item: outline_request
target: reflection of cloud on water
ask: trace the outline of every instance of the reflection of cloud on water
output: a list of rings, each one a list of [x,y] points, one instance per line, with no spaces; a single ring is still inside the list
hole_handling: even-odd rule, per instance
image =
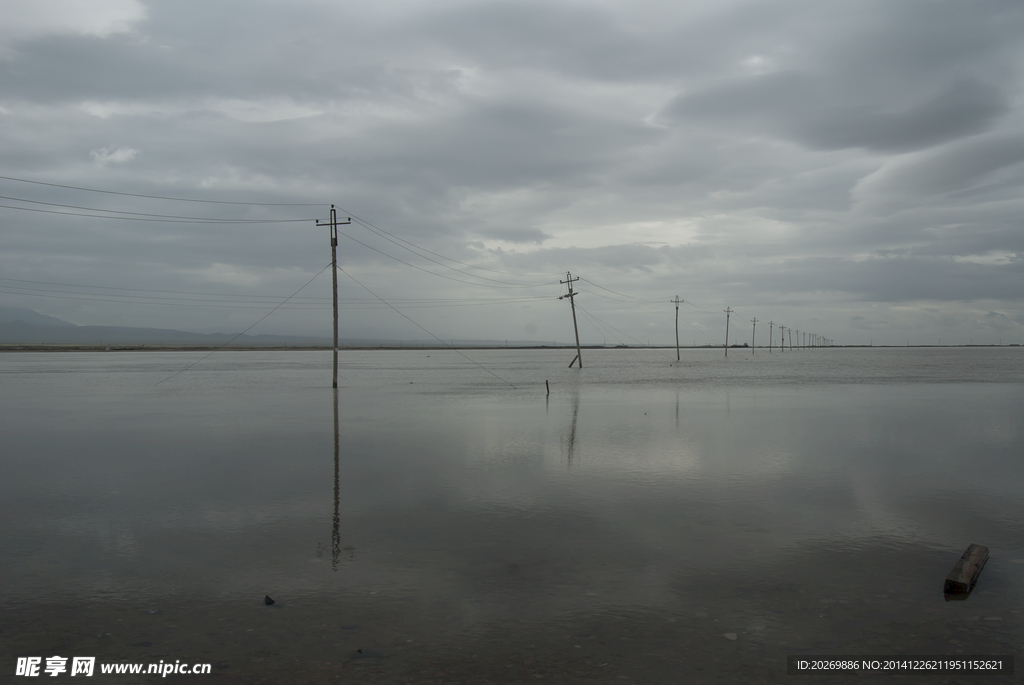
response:
[[[277,443],[252,441],[226,458],[219,452],[240,434],[213,444],[194,438],[195,452],[131,463],[138,491],[108,507],[73,515],[55,499],[36,527],[78,566],[86,587],[107,587],[111,577],[143,594],[176,593],[153,581],[169,575],[191,580],[197,592],[239,593],[271,583],[288,594],[318,596],[339,592],[383,602],[413,597],[424,615],[443,610],[469,625],[507,614],[534,618],[605,607],[659,607],[694,597],[692,587],[718,577],[783,576],[805,560],[842,572],[842,555],[872,556],[903,540],[914,550],[938,542],[958,512],[950,473],[974,463],[976,492],[999,493],[1020,480],[984,485],[1007,471],[962,448],[973,443],[997,451],[1017,426],[1004,409],[965,425],[946,425],[930,404],[922,413],[894,410],[944,393],[924,385],[908,395],[880,385],[854,396],[833,388],[704,392],[672,388],[591,392],[585,385],[520,402],[461,397],[351,398],[342,410],[340,452],[336,470],[328,416],[324,435],[294,435]],[[333,543],[336,472],[338,493],[338,544],[359,550],[338,565],[309,563],[321,543]],[[1011,506],[996,515],[1001,495],[971,504],[971,525],[990,526],[1019,510]],[[110,522],[122,520],[138,566],[108,558],[120,535]],[[702,551],[701,567],[693,569],[693,549]],[[569,442],[572,446],[572,469],[566,468]],[[735,597],[735,589],[721,589],[721,597]],[[47,571],[59,586],[61,573]]]

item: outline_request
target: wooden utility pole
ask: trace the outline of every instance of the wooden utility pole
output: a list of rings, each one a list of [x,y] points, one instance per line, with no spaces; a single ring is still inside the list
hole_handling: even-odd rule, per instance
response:
[[[677,357],[677,361],[681,360],[680,359],[679,347],[678,324],[678,319],[679,305],[683,300],[680,299],[678,295],[674,299],[670,301],[675,303],[675,333],[676,337]]]
[[[771,355],[772,349],[773,339],[773,321],[769,321],[770,326],[769,347],[769,352]]]
[[[756,347],[756,325],[757,321],[756,316],[752,321],[753,325],[752,340],[752,356]]]
[[[730,315],[733,310],[729,306],[725,311],[727,314],[727,326],[725,340],[725,356],[728,357],[728,341],[729,319]]]
[[[783,352],[785,351],[785,327],[780,324],[781,343],[780,347],[780,351]]]
[[[577,352],[576,356],[570,364],[569,367],[570,369],[578,359],[580,369],[582,369],[582,362],[578,332],[577,320],[575,314],[574,297],[576,293],[574,293],[572,283],[579,280],[580,277],[572,278],[571,273],[567,271],[567,281],[560,281],[561,284],[568,284],[568,294],[559,297],[559,299],[569,298],[572,311]]]
[[[337,228],[339,224],[334,203],[330,210],[330,223],[317,222],[317,226],[330,226],[330,232],[332,255],[333,297],[333,311],[334,315],[333,330],[333,378],[332,382],[333,388],[337,388],[338,362],[338,301],[337,278],[336,248],[338,243],[337,238]],[[347,221],[340,223],[343,225],[352,223],[350,216]]]

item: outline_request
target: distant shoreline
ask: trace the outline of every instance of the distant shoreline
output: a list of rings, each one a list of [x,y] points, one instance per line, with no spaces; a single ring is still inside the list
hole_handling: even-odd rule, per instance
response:
[[[227,351],[320,351],[329,352],[333,348],[326,346],[246,346],[174,345],[121,345],[49,344],[25,344],[3,343],[0,347],[0,352],[113,352],[136,351],[140,352]],[[442,351],[455,349],[460,350],[561,350],[568,351],[576,349],[574,345],[556,346],[541,345],[535,346],[486,346],[482,345],[450,346],[350,346],[338,347],[339,351]],[[792,351],[812,351],[824,349],[859,349],[930,348],[975,348],[1020,347],[1020,344],[1007,343],[1002,345],[995,344],[931,345],[836,345],[818,348],[793,348]],[[646,349],[669,350],[677,349],[674,345],[632,346],[615,346],[581,345],[580,349],[595,350],[642,350]],[[716,345],[680,346],[679,350],[722,350],[724,346]],[[749,346],[731,344],[730,349],[751,350]],[[756,350],[769,350],[766,346]],[[773,350],[780,350],[776,345]]]

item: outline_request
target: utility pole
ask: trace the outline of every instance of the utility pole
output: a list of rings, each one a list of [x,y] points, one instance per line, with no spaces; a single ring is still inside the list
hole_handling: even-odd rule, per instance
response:
[[[575,313],[574,299],[574,295],[572,283],[579,280],[580,277],[572,278],[571,273],[567,271],[567,281],[560,281],[561,284],[568,284],[568,294],[559,297],[559,299],[569,298],[571,304],[576,342],[577,354],[569,366],[570,369],[576,361],[579,360],[579,368],[582,369],[582,362],[579,339],[577,321]]]
[[[331,204],[329,223],[321,223],[318,219],[316,226],[330,226],[330,232],[332,255],[333,297],[333,311],[334,315],[333,336],[333,378],[332,382],[333,388],[337,388],[338,362],[338,303],[336,249],[337,245],[337,228],[339,224],[334,204]],[[344,225],[352,223],[350,216],[347,221],[340,223]]]
[[[677,294],[674,300],[669,301],[675,303],[675,331],[676,337],[677,357],[677,361],[681,360],[680,359],[679,347],[678,324],[678,319],[679,305],[682,301]]]
[[[781,343],[780,347],[780,351],[783,352],[785,351],[785,327],[780,324]]]
[[[756,325],[757,321],[756,316],[752,321],[753,325],[752,338],[752,356],[755,352],[754,351],[756,348]]]
[[[769,353],[771,354],[772,350],[773,338],[773,321],[769,321],[770,326],[769,347]]]
[[[728,357],[728,341],[729,319],[730,315],[733,310],[729,306],[725,311],[727,314],[727,326],[725,340],[725,356]]]

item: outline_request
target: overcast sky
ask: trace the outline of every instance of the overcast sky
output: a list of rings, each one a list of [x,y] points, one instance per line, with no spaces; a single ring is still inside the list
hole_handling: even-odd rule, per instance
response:
[[[313,220],[327,218],[329,203],[391,235],[377,234],[356,221],[339,241],[338,264],[376,294],[440,338],[571,340],[572,322],[560,277],[579,275],[580,332],[584,342],[673,341],[673,296],[681,296],[680,336],[684,342],[723,342],[726,306],[734,310],[729,342],[749,340],[752,317],[849,343],[1024,342],[1024,91],[1024,5],[1018,2],[879,1],[545,2],[348,2],[289,0],[4,0],[0,8],[0,176],[124,193],[248,203],[316,203],[312,207],[178,202],[0,180],[0,305],[28,308],[75,323],[236,332],[248,327],[330,263],[329,234]],[[427,335],[340,272],[341,336],[425,339]],[[250,333],[330,334],[329,269]],[[303,221],[229,224],[82,217],[98,209],[182,217]]]

